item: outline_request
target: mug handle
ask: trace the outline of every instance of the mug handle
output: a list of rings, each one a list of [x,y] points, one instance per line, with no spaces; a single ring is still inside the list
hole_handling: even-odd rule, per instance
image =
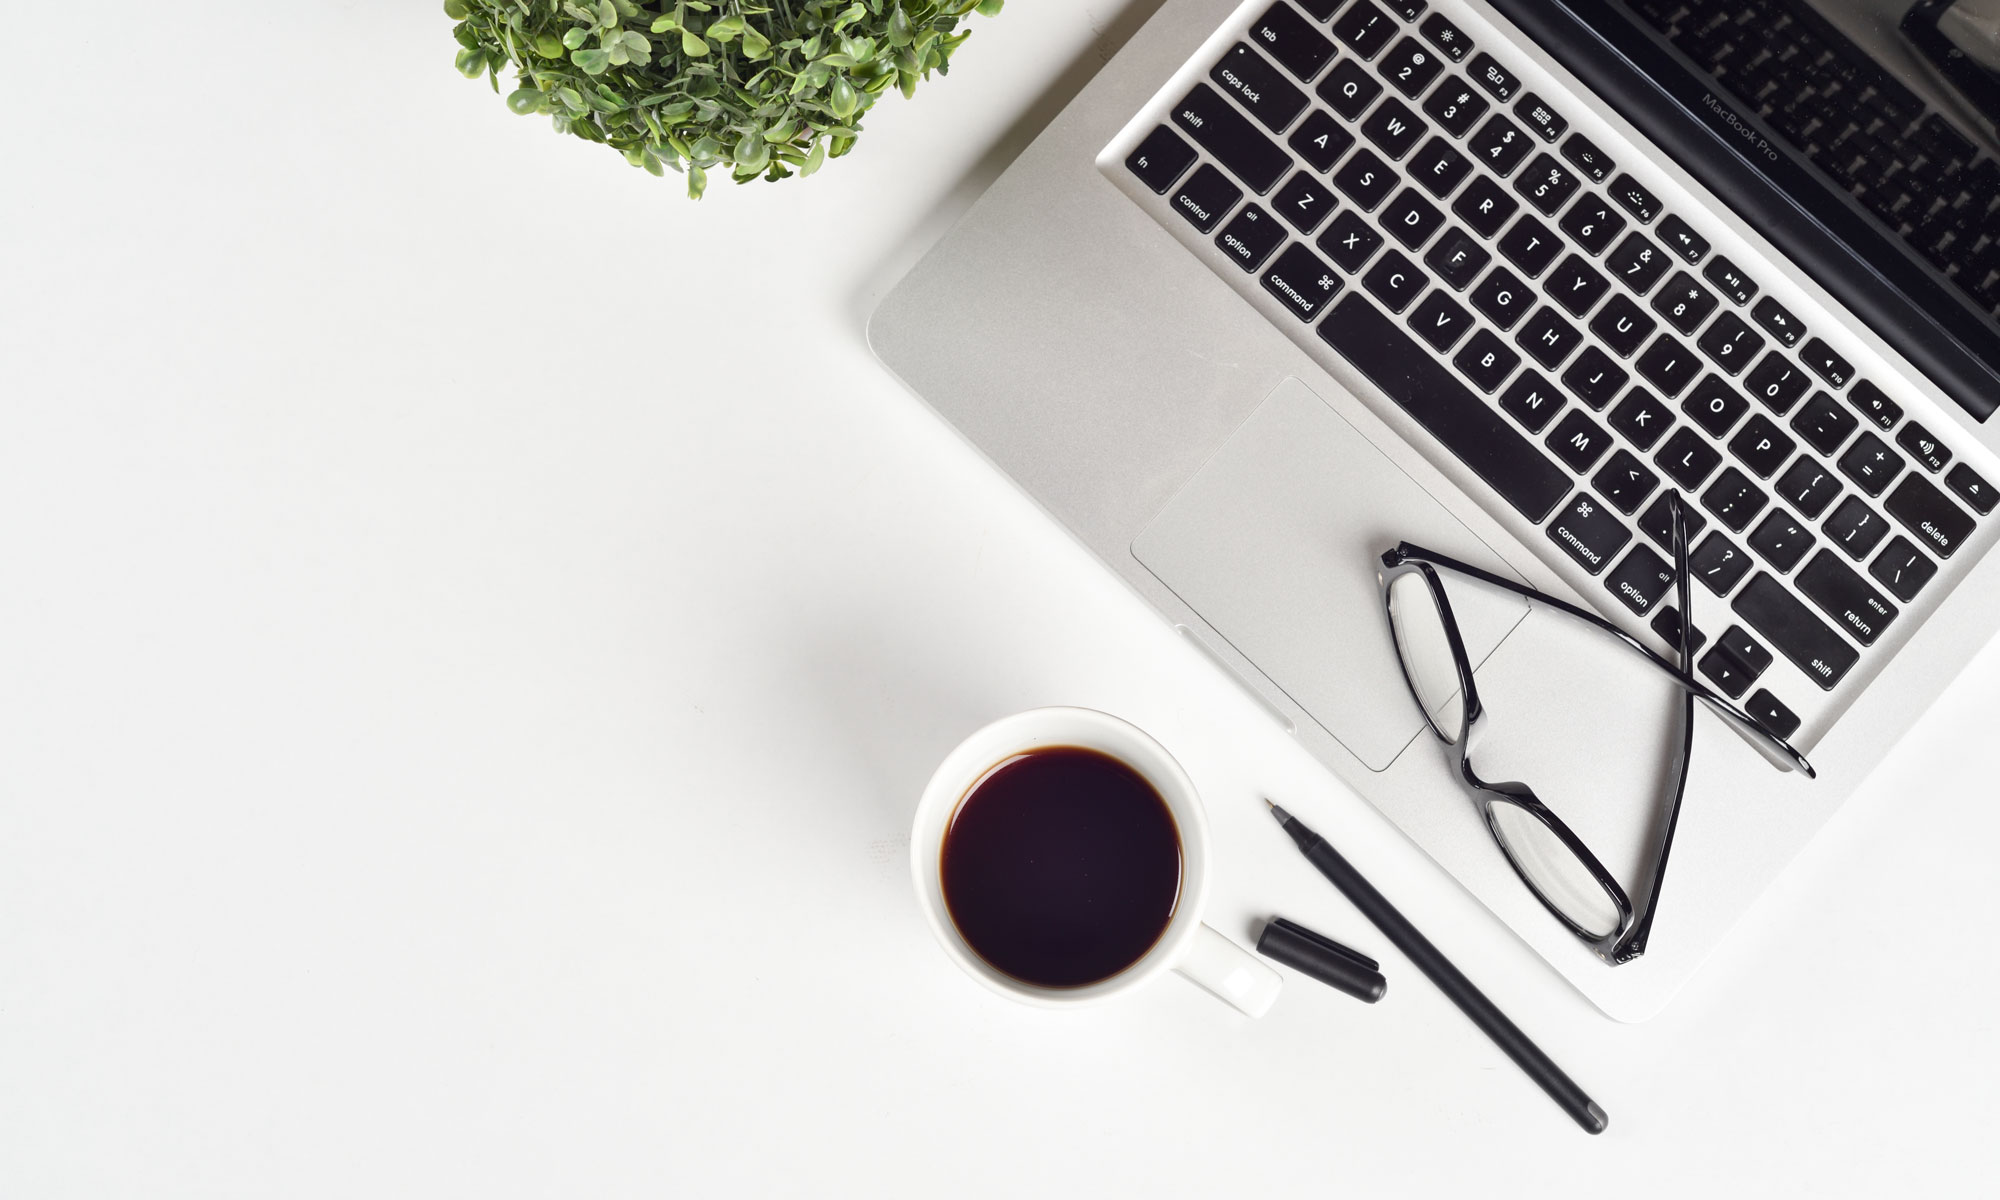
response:
[[[1283,979],[1274,969],[1203,922],[1174,966],[1178,973],[1252,1018],[1263,1016],[1273,1004],[1282,986]]]

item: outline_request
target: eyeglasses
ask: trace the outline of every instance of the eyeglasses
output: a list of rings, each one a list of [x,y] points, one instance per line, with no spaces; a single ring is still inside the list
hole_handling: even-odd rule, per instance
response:
[[[1644,954],[1687,781],[1697,698],[1767,752],[1777,766],[1816,776],[1804,756],[1733,703],[1688,673],[1693,650],[1686,517],[1680,495],[1669,493],[1675,581],[1680,619],[1677,667],[1598,615],[1532,588],[1406,542],[1381,556],[1383,601],[1404,678],[1431,731],[1457,758],[1458,775],[1470,788],[1493,838],[1519,878],[1553,915],[1611,965],[1623,964]],[[1485,781],[1470,760],[1484,714],[1466,647],[1439,573],[1444,570],[1508,592],[1586,623],[1638,654],[1681,689],[1670,807],[1660,834],[1646,906],[1638,915],[1624,889],[1574,832],[1523,783]]]

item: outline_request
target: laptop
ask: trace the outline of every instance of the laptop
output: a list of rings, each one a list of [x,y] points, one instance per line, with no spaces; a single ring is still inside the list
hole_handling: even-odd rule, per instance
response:
[[[1174,625],[1230,679],[1608,1015],[1638,1021],[1656,1012],[2000,624],[1999,485],[2000,320],[2000,4],[1975,0],[1169,0],[878,306],[868,336],[885,365]],[[1700,641],[1689,668],[1811,758],[1818,778],[1781,770],[1727,724],[1698,707],[1692,771],[1646,955],[1611,967],[1550,916],[1509,868],[1401,680],[1378,586],[1381,552],[1406,539],[1591,608],[1665,656],[1688,619]],[[1478,751],[1483,776],[1528,782],[1638,897],[1662,817],[1677,698],[1630,650],[1499,590],[1448,582],[1492,727]],[[1674,491],[1691,513],[1692,614],[1677,611],[1664,496]]]

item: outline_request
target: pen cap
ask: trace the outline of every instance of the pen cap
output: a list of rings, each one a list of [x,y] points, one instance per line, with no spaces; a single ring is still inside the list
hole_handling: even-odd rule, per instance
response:
[[[1367,1003],[1373,1003],[1380,999],[1386,988],[1386,981],[1379,971],[1376,961],[1301,925],[1281,917],[1270,920],[1262,932],[1256,946],[1260,953]]]

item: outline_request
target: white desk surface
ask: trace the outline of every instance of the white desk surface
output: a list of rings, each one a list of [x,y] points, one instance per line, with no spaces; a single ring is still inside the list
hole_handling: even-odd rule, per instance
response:
[[[338,3],[53,22],[16,59],[0,235],[0,1194],[16,1197],[1229,1195],[1950,1195],[1990,1157],[2000,1064],[1990,886],[2000,827],[1992,764],[2000,647],[1985,652],[1659,1020],[1625,1027],[1598,1016],[877,367],[860,337],[872,302],[1138,22],[1149,0],[1015,5],[976,31],[951,78],[877,109],[858,153],[803,184],[716,186],[698,207],[603,150],[557,138],[452,71],[449,27],[434,3]],[[1051,702],[1119,712],[1165,741],[1206,792],[1219,858],[1211,920],[1236,937],[1276,910],[1379,954],[1392,984],[1373,1009],[1295,976],[1268,1019],[1252,1023],[1172,978],[1111,1009],[1048,1014],[987,995],[946,962],[913,906],[904,833],[919,788],[948,746],[990,717]],[[1263,813],[1266,792],[1318,825],[1610,1111],[1608,1135],[1581,1135],[1293,853]]]

